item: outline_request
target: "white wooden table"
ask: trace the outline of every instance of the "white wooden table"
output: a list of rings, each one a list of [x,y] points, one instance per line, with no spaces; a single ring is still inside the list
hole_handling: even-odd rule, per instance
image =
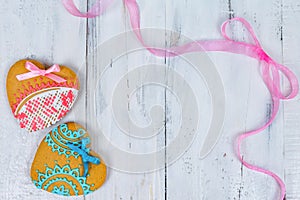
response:
[[[5,87],[6,75],[11,65],[19,59],[28,58],[37,59],[48,64],[59,63],[78,70],[82,86],[81,95],[73,110],[62,122],[76,121],[88,127],[91,109],[89,104],[94,86],[90,83],[101,70],[96,67],[97,58],[93,55],[93,49],[113,36],[130,29],[127,13],[121,0],[116,0],[104,15],[90,20],[73,17],[67,13],[59,0],[0,0],[0,73],[1,77],[0,114],[1,123],[0,144],[0,200],[14,199],[30,200],[51,199],[67,199],[36,189],[31,182],[29,174],[31,163],[38,145],[49,129],[32,134],[20,129],[9,108]],[[278,186],[271,178],[245,169],[238,160],[232,147],[236,136],[246,130],[254,129],[266,121],[270,110],[270,97],[259,75],[258,62],[244,56],[212,52],[210,55],[220,74],[224,84],[226,97],[226,115],[222,135],[212,152],[204,159],[199,158],[199,147],[203,138],[201,131],[187,152],[171,165],[155,172],[134,174],[109,169],[108,178],[104,186],[89,196],[70,199],[141,200],[149,199],[166,200],[236,200],[277,199],[279,195]],[[300,36],[299,32],[300,14],[300,2],[293,0],[218,0],[214,1],[200,0],[157,0],[145,1],[139,0],[142,27],[148,27],[175,30],[192,39],[221,39],[219,27],[224,20],[234,16],[244,17],[251,23],[263,46],[272,57],[291,68],[299,77],[300,73]],[[247,141],[243,147],[244,159],[252,163],[274,171],[284,179],[287,187],[287,200],[300,200],[300,122],[300,104],[298,96],[295,100],[281,103],[280,111],[275,121],[269,129]],[[133,116],[142,123],[147,122],[147,118],[143,117],[154,100],[166,107],[166,129],[156,136],[149,146],[137,142],[129,136],[115,134],[116,130],[113,127],[107,135],[114,144],[132,152],[154,151],[166,145],[174,136],[179,113],[176,112],[176,106],[169,93],[162,93],[154,88],[143,88],[133,96],[133,101],[137,101],[138,108],[132,108]],[[94,149],[109,158],[110,153],[97,144],[100,139],[96,131],[92,133]],[[187,67],[180,65],[180,59],[162,59],[162,64],[166,64],[169,69]],[[247,35],[241,26],[233,26],[233,37],[244,39]],[[152,58],[146,57],[146,51],[135,60],[147,62]],[[123,71],[131,61],[124,59],[118,65]],[[85,10],[88,4],[83,0],[77,2],[81,10]],[[167,44],[177,42],[175,37],[165,39]],[[199,88],[203,80],[190,80]],[[204,107],[201,115],[210,115],[204,105],[199,105]],[[104,122],[110,123],[111,118]],[[89,1],[90,5],[95,1]]]

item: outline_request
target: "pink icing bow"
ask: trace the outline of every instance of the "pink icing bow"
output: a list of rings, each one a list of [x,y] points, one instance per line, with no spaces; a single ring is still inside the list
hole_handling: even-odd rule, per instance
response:
[[[44,76],[58,83],[66,82],[66,80],[54,74],[51,73],[56,72],[60,72],[60,68],[59,65],[55,64],[48,69],[46,70],[41,69],[32,63],[28,61],[26,61],[25,66],[25,68],[29,70],[30,72],[22,74],[16,76],[16,78],[20,81],[32,78],[39,76]]]

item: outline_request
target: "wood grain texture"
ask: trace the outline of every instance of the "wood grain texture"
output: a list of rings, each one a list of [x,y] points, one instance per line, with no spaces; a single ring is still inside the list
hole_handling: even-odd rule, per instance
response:
[[[134,153],[144,153],[158,150],[169,144],[176,136],[177,125],[180,119],[179,104],[170,92],[165,88],[142,86],[128,101],[128,112],[140,125],[149,123],[148,115],[152,104],[160,104],[165,110],[162,117],[165,127],[158,135],[148,141],[135,139],[132,132],[126,135],[113,125],[113,119],[107,118],[102,121],[109,128],[95,131],[92,124],[96,122],[91,113],[93,112],[94,94],[99,77],[106,69],[100,67],[99,51],[105,53],[105,49],[98,48],[103,43],[116,35],[130,30],[128,15],[122,2],[116,0],[103,15],[94,19],[79,19],[67,13],[59,0],[34,1],[30,0],[1,0],[0,15],[0,73],[1,77],[0,108],[1,129],[0,138],[0,199],[22,200],[45,199],[67,199],[36,189],[31,182],[29,174],[31,163],[38,145],[49,129],[29,135],[19,128],[11,113],[6,96],[5,85],[6,75],[10,67],[15,61],[25,58],[33,58],[48,64],[58,63],[69,66],[79,74],[82,87],[80,97],[73,110],[62,122],[73,120],[82,124],[91,132],[93,149],[108,159],[113,155],[100,145],[102,138],[100,131],[114,144],[126,151]],[[173,165],[167,165],[168,151],[165,152],[166,166],[162,169],[149,173],[135,174],[109,169],[107,182],[97,191],[85,197],[71,198],[91,200],[105,199],[124,200],[177,200],[181,199],[194,200],[233,200],[276,199],[279,194],[278,187],[271,178],[245,169],[237,159],[233,147],[236,136],[247,130],[254,129],[266,121],[270,114],[271,101],[267,90],[259,74],[259,65],[257,61],[243,56],[226,53],[212,52],[208,54],[218,70],[224,83],[226,98],[226,116],[222,135],[212,152],[204,159],[198,158],[208,121],[203,120],[197,137],[189,149]],[[290,67],[300,77],[300,56],[298,26],[300,18],[300,3],[292,0],[268,0],[264,1],[254,0],[219,0],[215,1],[195,0],[186,1],[172,0],[158,0],[146,1],[138,0],[141,13],[141,26],[165,30],[174,30],[179,34],[173,35],[165,35],[163,45],[168,46],[180,43],[183,36],[193,39],[221,39],[219,28],[224,20],[237,16],[246,18],[252,25],[262,45],[274,59]],[[300,138],[298,134],[300,130],[300,105],[298,96],[296,100],[288,101],[281,104],[280,111],[275,121],[269,129],[245,142],[242,150],[244,158],[250,162],[271,170],[283,177],[287,185],[287,200],[300,200],[300,177],[299,162]],[[197,95],[202,97],[200,105],[201,116],[211,116],[209,97],[203,79],[192,76],[193,70],[182,62],[181,58],[156,58],[142,50],[122,57],[110,63],[110,67],[125,73],[132,70],[132,66],[154,62],[166,66],[166,72],[183,69]],[[250,39],[244,28],[238,24],[230,24],[230,34],[235,38],[246,42]],[[94,1],[75,1],[83,11],[92,5]],[[105,94],[110,92],[115,83],[109,81],[100,90]],[[106,103],[96,98],[97,109],[102,110]],[[146,41],[150,43],[156,40],[147,34]],[[127,76],[128,88],[132,80]],[[289,88],[285,81],[282,87]],[[190,103],[186,100],[180,104]]]
[[[296,101],[284,102],[284,127],[285,125],[284,134],[284,154],[285,162],[284,167],[285,181],[286,179],[288,193],[287,194],[287,199],[294,199],[292,200],[300,199],[300,195],[297,189],[300,184],[300,175],[298,167],[299,165],[299,154],[298,154],[300,146],[299,145],[299,139],[300,139],[298,134],[300,129],[299,122],[299,96]],[[284,64],[288,65],[295,73],[299,75],[299,45],[297,29],[295,25],[299,22],[299,10],[300,6],[298,2],[288,0],[284,0],[282,6],[282,11],[283,15],[282,20],[283,21],[282,28],[282,34],[283,60]],[[286,87],[288,85],[283,85]]]

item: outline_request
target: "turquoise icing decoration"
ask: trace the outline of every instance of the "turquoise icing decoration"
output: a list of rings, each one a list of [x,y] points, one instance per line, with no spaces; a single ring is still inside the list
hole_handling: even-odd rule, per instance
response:
[[[77,131],[73,131],[73,133],[70,129],[69,131],[67,124],[61,124],[60,127],[60,132],[66,137],[70,139],[77,139],[81,137],[86,134],[86,131],[82,129],[78,129]]]
[[[57,194],[64,196],[71,196],[69,191],[71,191],[69,189],[65,189],[64,186],[64,185],[59,186],[61,187],[54,186],[54,190],[53,188],[52,193]]]
[[[72,156],[76,158],[80,157],[78,156],[80,155],[66,146],[66,143],[61,142],[53,133],[55,133],[56,130],[57,132],[57,128],[52,130],[52,136],[54,136],[55,137],[56,141],[54,141],[52,138],[50,133],[46,135],[45,142],[47,142],[48,146],[52,147],[52,152],[56,152],[60,155],[64,155],[68,158]],[[56,144],[56,142],[57,140],[59,143],[60,144]],[[63,147],[64,146],[66,147]]]
[[[81,177],[80,174],[79,168],[77,168],[71,169],[69,165],[68,164],[60,168],[60,166],[59,165],[55,165],[54,169],[50,168],[51,167],[46,166],[46,170],[45,173],[43,173],[37,170],[38,176],[38,181],[33,180],[33,182],[36,186],[37,188],[46,190],[53,184],[59,185],[60,182],[68,183],[74,192],[75,195],[78,195],[78,186],[80,186],[84,192],[84,195],[86,195],[94,191],[90,190],[90,185],[86,183],[86,177]],[[58,186],[60,187],[55,186],[51,193],[53,193],[66,196],[70,196],[70,190],[66,188],[65,189],[63,185]],[[57,175],[60,175],[60,177],[57,177]],[[77,182],[73,182],[75,179]]]
[[[68,158],[72,156],[78,159],[79,155],[79,154],[67,146],[67,143],[71,143],[77,146],[81,146],[82,144],[81,140],[77,141],[72,141],[72,140],[77,139],[85,135],[86,131],[82,129],[78,129],[77,131],[73,131],[69,130],[67,124],[63,124],[61,125],[60,126],[60,131],[63,135],[65,138],[62,137],[58,131],[57,127],[52,130],[51,133],[47,134],[45,141],[49,144],[47,145],[52,147],[52,152],[56,152],[60,155],[64,155]],[[64,139],[66,138],[70,139],[70,140]],[[56,141],[53,140],[54,137]]]

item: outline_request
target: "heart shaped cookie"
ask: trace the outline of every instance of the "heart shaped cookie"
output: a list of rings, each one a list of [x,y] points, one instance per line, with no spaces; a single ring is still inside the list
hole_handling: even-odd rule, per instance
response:
[[[54,65],[47,69],[46,69],[44,65],[37,61],[33,60],[20,60],[13,65],[8,72],[6,85],[9,104],[15,117],[19,122],[21,128],[25,128],[30,132],[40,130],[50,126],[54,124],[64,117],[69,111],[73,105],[77,97],[79,88],[79,82],[75,73],[69,68],[64,66]]]
[[[101,158],[94,152],[89,149],[90,137],[86,130],[78,124],[71,122],[63,124],[55,128],[49,133],[48,133],[40,144],[31,167],[31,178],[36,187],[59,195],[69,196],[86,195],[96,190],[104,183],[106,176],[106,166]]]

